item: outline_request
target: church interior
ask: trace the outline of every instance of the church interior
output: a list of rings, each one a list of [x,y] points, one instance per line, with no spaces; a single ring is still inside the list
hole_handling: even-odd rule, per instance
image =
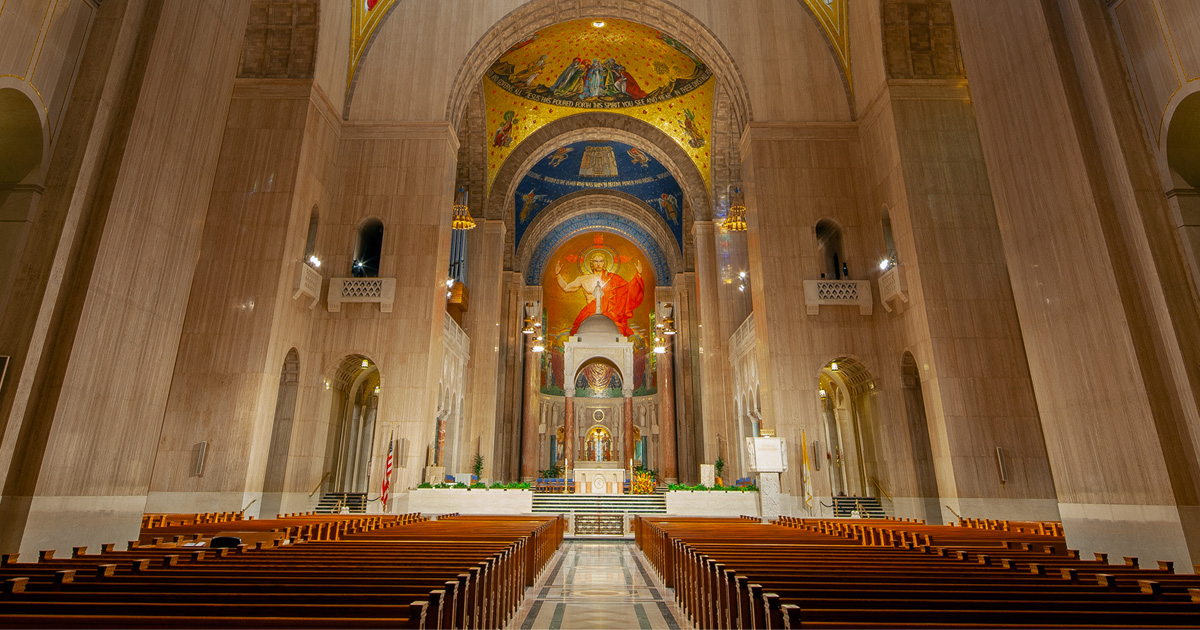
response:
[[[247,520],[313,512],[327,495],[369,516],[428,513],[426,494],[474,482],[520,494],[624,494],[646,473],[661,493],[719,484],[758,492],[693,494],[694,515],[735,516],[719,503],[749,498],[753,516],[776,519],[834,518],[841,499],[877,504],[886,517],[937,526],[982,519],[1056,523],[1070,549],[1171,562],[1189,572],[1200,556],[1200,4],[1192,0],[352,0],[4,0],[0,14],[0,552],[36,557],[40,551],[137,539],[151,514],[234,513]],[[762,463],[769,444],[784,465]],[[473,492],[476,511],[496,507]]]

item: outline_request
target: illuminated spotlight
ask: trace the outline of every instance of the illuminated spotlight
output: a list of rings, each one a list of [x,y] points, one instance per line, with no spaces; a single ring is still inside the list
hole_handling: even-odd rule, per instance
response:
[[[739,291],[744,292],[745,288],[745,285],[743,284],[741,285],[739,285],[738,289]]]
[[[838,363],[835,361],[830,363],[830,370],[835,372],[839,370]]]
[[[747,274],[747,272],[745,271],[741,271],[739,274],[739,278],[743,278],[742,279],[746,278]]]
[[[532,352],[536,353],[540,353],[544,351],[543,338],[539,335],[535,340],[532,350]]]
[[[308,260],[311,265],[315,268],[319,268],[321,265],[321,260],[315,255],[311,255]]]
[[[601,20],[597,20],[592,22],[592,26],[596,28],[602,28],[606,26],[606,22],[605,22]]]
[[[886,259],[885,259],[881,261],[879,266],[881,270],[882,270],[886,271],[890,265],[890,261]]]
[[[363,368],[367,368],[369,367],[369,363],[368,359],[364,358],[361,363],[361,367]]]

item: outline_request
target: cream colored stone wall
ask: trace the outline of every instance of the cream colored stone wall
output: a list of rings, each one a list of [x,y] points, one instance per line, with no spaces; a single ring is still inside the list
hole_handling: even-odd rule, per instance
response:
[[[1195,316],[1195,304],[1173,313],[1168,299],[1156,314],[1154,292],[1179,290],[1179,283],[1165,284],[1147,272],[1157,254],[1138,236],[1141,231],[1153,240],[1158,228],[1136,216],[1144,211],[1127,205],[1132,193],[1112,178],[1146,173],[1149,162],[1124,164],[1125,175],[1103,162],[1113,149],[1106,136],[1129,132],[1082,107],[1080,90],[1091,90],[1090,98],[1106,98],[1099,88],[1088,88],[1091,70],[1084,66],[1064,74],[1054,37],[1074,36],[1079,58],[1087,60],[1090,34],[1071,30],[1089,21],[1085,13],[1064,20],[1035,1],[998,4],[954,3],[1008,267],[1064,524],[1088,532],[1080,547],[1107,546],[1110,552],[1137,550],[1140,544],[1128,532],[1141,527],[1145,538],[1155,540],[1159,555],[1185,562],[1196,557],[1187,547],[1195,529],[1192,511],[1177,510],[1174,504],[1193,505],[1195,472],[1194,403],[1184,404],[1191,388],[1170,384],[1164,370],[1182,345],[1186,353],[1192,342],[1163,320]],[[988,54],[1006,36],[1007,57]],[[1121,107],[1119,98],[1103,104]],[[1087,121],[1086,125],[1067,124],[1063,121]]]
[[[46,375],[31,393],[23,421],[40,429],[15,444],[13,470],[28,471],[5,487],[5,546],[27,550],[72,544],[97,544],[137,532],[170,383],[220,143],[247,9],[238,3],[194,2],[164,6],[157,20],[158,37],[142,51],[146,73],[135,86],[139,108],[132,111],[122,152],[108,157],[120,166],[88,232],[93,244],[69,271],[66,291],[73,301],[63,307],[44,367]],[[68,539],[60,527],[68,521],[86,522],[97,510],[106,513],[105,524],[88,533],[89,540]],[[204,66],[186,66],[172,62],[178,54],[206,58]]]

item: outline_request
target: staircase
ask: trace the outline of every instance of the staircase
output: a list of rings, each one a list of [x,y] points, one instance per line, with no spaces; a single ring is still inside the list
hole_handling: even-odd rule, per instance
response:
[[[577,512],[585,512],[591,514],[666,514],[666,496],[660,493],[641,495],[588,495],[554,494],[536,493],[533,497],[532,512],[537,513],[553,513],[557,514]]]
[[[869,497],[840,497],[833,497],[833,511],[835,517],[849,517],[855,509],[859,509],[861,518],[885,518],[889,516],[885,511],[877,498]]]
[[[316,514],[329,514],[340,513],[342,507],[346,507],[349,513],[361,514],[366,512],[366,508],[367,500],[366,493],[325,493],[315,509]]]
[[[624,537],[624,514],[592,514],[578,513],[574,515],[575,525],[574,532],[576,536]]]

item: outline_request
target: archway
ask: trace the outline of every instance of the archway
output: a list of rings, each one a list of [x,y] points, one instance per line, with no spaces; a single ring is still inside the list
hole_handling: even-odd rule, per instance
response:
[[[330,450],[326,452],[330,465],[330,492],[365,494],[370,486],[369,469],[375,430],[380,380],[378,367],[364,355],[348,355],[339,365],[331,385],[333,395],[330,410]]]
[[[829,219],[822,219],[817,222],[815,229],[818,251],[822,259],[821,277],[827,279],[841,279],[846,265],[842,247],[842,231],[840,226],[836,221]]]
[[[298,391],[300,368],[299,354],[295,348],[291,348],[285,357],[281,371],[273,422],[271,437],[263,483],[261,504],[259,514],[265,518],[271,518],[280,512],[281,508]]]
[[[1173,187],[1168,193],[1178,207],[1179,237],[1194,285],[1200,291],[1200,218],[1200,171],[1200,91],[1186,96],[1176,108],[1167,127],[1166,140],[1166,155]]]
[[[875,455],[873,430],[874,422],[874,381],[870,373],[858,360],[848,357],[839,357],[826,364],[818,374],[819,391],[825,446],[824,451],[832,496],[877,496],[878,482],[876,478],[877,463]]]
[[[38,107],[20,90],[0,87],[0,154],[0,314],[4,311],[14,284],[42,190],[43,161],[46,141]]]
[[[913,460],[914,473],[916,481],[917,510],[922,511],[924,520],[929,524],[942,524],[940,497],[934,466],[931,443],[918,366],[911,352],[906,351],[903,356],[901,365],[902,393]]]

